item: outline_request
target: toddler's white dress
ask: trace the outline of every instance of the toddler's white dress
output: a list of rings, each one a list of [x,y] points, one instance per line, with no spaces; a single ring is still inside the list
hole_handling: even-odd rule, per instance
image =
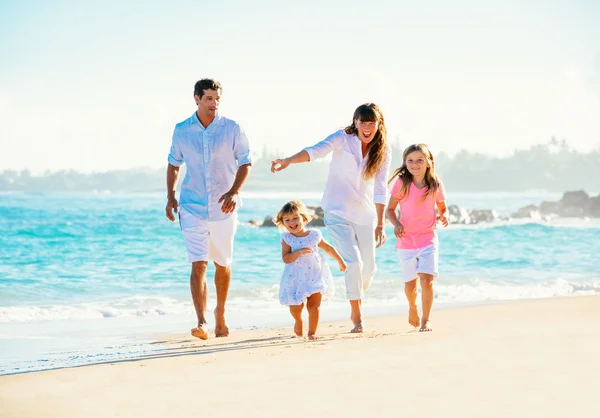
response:
[[[279,299],[281,304],[289,306],[294,305],[299,305],[305,302],[307,297],[315,293],[322,293],[324,299],[333,297],[335,289],[330,269],[324,257],[319,251],[318,245],[322,238],[321,230],[316,229],[309,229],[309,234],[304,237],[297,237],[288,232],[284,232],[281,239],[290,246],[292,251],[308,247],[312,248],[312,253],[302,255],[293,262],[285,265],[280,285]]]

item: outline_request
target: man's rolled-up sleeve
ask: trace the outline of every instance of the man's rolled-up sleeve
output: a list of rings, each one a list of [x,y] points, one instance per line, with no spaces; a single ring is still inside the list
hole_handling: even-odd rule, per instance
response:
[[[180,148],[178,138],[177,129],[173,132],[172,143],[168,159],[168,163],[172,165],[177,167],[181,166],[184,162],[183,155]]]
[[[235,138],[234,153],[238,168],[244,165],[250,164],[251,166],[252,161],[248,139],[244,131],[241,127],[238,127],[238,132]]]

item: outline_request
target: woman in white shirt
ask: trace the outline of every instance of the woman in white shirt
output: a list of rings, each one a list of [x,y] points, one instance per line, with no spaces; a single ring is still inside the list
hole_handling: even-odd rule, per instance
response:
[[[325,224],[337,249],[346,263],[345,280],[347,296],[351,306],[351,317],[354,327],[351,332],[363,332],[361,304],[364,293],[369,287],[376,271],[375,256],[375,248],[380,246],[385,242],[384,221],[384,211],[388,195],[387,181],[391,157],[391,152],[387,144],[386,131],[383,115],[375,103],[367,103],[358,107],[354,113],[352,124],[332,134],[322,141],[287,158],[272,161],[271,172],[282,171],[291,164],[312,161],[333,153],[327,182],[321,204],[325,214]]]

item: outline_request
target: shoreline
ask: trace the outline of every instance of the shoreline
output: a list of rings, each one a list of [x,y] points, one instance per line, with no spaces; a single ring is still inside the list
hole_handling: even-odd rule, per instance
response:
[[[393,417],[424,413],[429,417],[563,417],[567,416],[596,417],[600,411],[593,395],[599,384],[597,349],[600,345],[600,295],[519,301],[439,310],[433,318],[434,332],[410,332],[405,316],[369,317],[368,330],[362,334],[350,334],[347,321],[322,323],[319,328],[321,339],[314,341],[290,337],[291,327],[239,331],[226,338],[213,338],[203,341],[179,333],[154,342],[160,349],[158,354],[145,358],[0,377],[0,415],[8,417],[48,417],[83,416],[87,417],[242,416],[253,418],[285,414],[290,417],[336,415]]]
[[[117,335],[126,340],[121,347],[121,358],[115,358],[116,355],[106,354],[109,359],[80,364],[74,364],[48,368],[18,371],[0,374],[0,377],[32,374],[105,365],[114,363],[139,361],[158,357],[162,349],[161,344],[173,345],[173,341],[185,341],[185,345],[211,346],[215,341],[225,345],[232,337],[236,341],[245,338],[249,338],[252,333],[276,332],[282,336],[286,335],[291,338],[296,338],[293,334],[293,320],[283,305],[282,312],[277,319],[261,325],[248,325],[237,327],[230,326],[230,336],[226,338],[215,338],[214,333],[214,326],[209,327],[209,339],[205,341],[192,337],[188,331],[176,330],[167,330],[152,332],[148,326],[144,327],[145,331],[138,330],[123,338],[122,333],[129,328],[121,326]],[[569,296],[541,297],[522,299],[492,300],[483,301],[434,303],[432,314],[432,323],[436,323],[437,313],[455,310],[483,307],[500,306],[550,300],[556,300],[580,298],[596,298],[600,299],[600,295],[571,295]],[[372,307],[365,310],[366,315],[364,321],[367,333],[372,332],[371,323],[394,321],[400,329],[404,327],[410,332],[417,332],[412,330],[407,322],[408,307],[404,305]],[[322,312],[318,332],[318,336],[327,329],[334,328],[339,329],[339,333],[345,333],[344,329],[351,330],[350,320],[345,318],[348,314],[346,305],[341,309],[338,305],[334,311]],[[186,317],[166,318],[159,318],[168,323],[179,324],[181,329],[185,329],[188,321],[190,326],[194,321]],[[307,324],[307,312],[303,309],[303,318],[306,328]],[[131,351],[127,354],[128,349],[135,346],[140,347],[140,351]],[[82,347],[76,352],[80,355],[85,355],[85,351]],[[105,323],[100,327],[107,330],[109,324]],[[97,348],[97,351],[103,351],[107,347]]]

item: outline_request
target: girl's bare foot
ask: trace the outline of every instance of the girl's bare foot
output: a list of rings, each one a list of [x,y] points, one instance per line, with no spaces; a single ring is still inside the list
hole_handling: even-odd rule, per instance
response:
[[[423,320],[423,322],[419,330],[419,332],[427,332],[432,331],[431,322],[428,320]]]
[[[416,305],[412,305],[414,306],[409,306],[408,320],[409,324],[416,328],[417,327],[419,327],[420,323],[420,317],[419,319],[418,309]]]
[[[294,332],[298,337],[302,337],[303,333],[303,324],[301,320],[297,320],[295,323],[294,328]]]
[[[309,340],[316,340],[320,338],[314,334],[309,334],[308,337]]]

